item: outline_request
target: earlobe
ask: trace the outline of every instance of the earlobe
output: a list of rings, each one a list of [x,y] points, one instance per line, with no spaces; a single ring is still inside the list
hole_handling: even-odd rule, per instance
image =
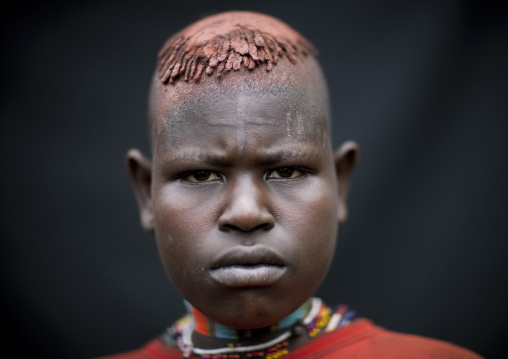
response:
[[[359,147],[357,143],[353,141],[346,141],[334,152],[334,158],[336,173],[338,181],[338,196],[339,200],[338,217],[338,222],[342,223],[346,220],[348,215],[347,198],[353,172],[359,160]]]
[[[134,191],[140,214],[141,225],[146,232],[154,232],[154,222],[153,207],[151,193],[152,169],[152,162],[137,149],[130,149],[126,155],[126,166],[132,182]]]

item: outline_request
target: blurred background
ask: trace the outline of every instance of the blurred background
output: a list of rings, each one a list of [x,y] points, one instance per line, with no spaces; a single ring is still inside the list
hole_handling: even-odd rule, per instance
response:
[[[367,317],[386,328],[450,341],[491,358],[508,358],[505,340],[508,330],[507,231],[508,175],[507,157],[508,103],[508,19],[505,6],[490,1],[267,1],[121,1],[5,2],[1,16],[1,120],[0,143],[2,156],[0,235],[0,254],[2,351],[16,350],[16,357],[63,358],[85,358],[137,348],[161,332],[184,312],[184,305],[163,272],[152,236],[143,233],[123,161],[127,148],[139,147],[148,152],[146,129],[146,96],[157,52],[169,35],[203,16],[226,10],[255,10],[276,16],[297,29],[319,48],[321,63],[329,81],[334,117],[333,139],[335,146],[348,139],[356,139],[362,147],[362,160],[355,176],[350,199],[350,220],[341,228],[334,265],[318,294],[330,304],[346,303],[362,317]]]

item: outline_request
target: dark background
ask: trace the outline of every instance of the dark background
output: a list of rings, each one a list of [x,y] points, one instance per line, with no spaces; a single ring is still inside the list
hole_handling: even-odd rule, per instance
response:
[[[507,221],[508,40],[506,11],[494,2],[452,1],[287,1],[221,2],[201,1],[142,1],[6,2],[1,15],[1,235],[0,260],[2,349],[45,358],[83,358],[136,348],[159,333],[185,310],[180,299],[163,273],[152,236],[143,233],[123,163],[124,151],[135,146],[147,150],[145,130],[147,92],[156,54],[167,36],[200,17],[222,10],[240,9],[257,10],[281,18],[310,39],[319,48],[321,63],[329,80],[335,124],[333,138],[335,146],[347,139],[356,139],[362,147],[362,160],[355,177],[350,200],[350,220],[341,230],[334,265],[318,294],[331,304],[342,302],[389,329],[434,337],[466,346],[490,358],[508,358]]]

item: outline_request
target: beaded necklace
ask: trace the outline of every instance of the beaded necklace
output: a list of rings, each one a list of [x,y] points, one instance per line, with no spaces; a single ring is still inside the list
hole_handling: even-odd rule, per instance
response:
[[[275,332],[280,329],[288,328],[307,316],[311,310],[313,301],[309,300],[296,310],[280,321],[266,328],[250,330],[239,330],[228,327],[211,320],[192,306],[191,304],[186,301],[185,302],[188,312],[195,324],[194,331],[204,336],[214,338],[238,340],[250,338],[270,332]]]
[[[313,338],[320,334],[349,324],[350,320],[354,315],[354,311],[348,311],[347,306],[341,305],[334,311],[323,303],[320,298],[311,298],[309,301],[278,323],[269,327],[258,330],[236,330],[216,323],[207,318],[186,302],[189,313],[167,330],[162,339],[169,345],[178,346],[182,352],[184,358],[190,358],[192,354],[202,359],[253,359],[258,358],[275,359],[289,353],[290,339],[301,334],[296,333],[298,329],[303,327],[309,338]],[[268,338],[262,343],[254,343],[256,338]],[[196,345],[201,343],[203,347]]]

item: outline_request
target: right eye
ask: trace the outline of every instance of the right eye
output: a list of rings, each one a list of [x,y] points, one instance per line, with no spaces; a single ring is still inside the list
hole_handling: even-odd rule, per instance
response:
[[[198,171],[193,171],[188,175],[183,178],[183,180],[194,183],[207,182],[218,181],[222,181],[223,179],[221,175],[215,172],[204,170],[196,170]]]

